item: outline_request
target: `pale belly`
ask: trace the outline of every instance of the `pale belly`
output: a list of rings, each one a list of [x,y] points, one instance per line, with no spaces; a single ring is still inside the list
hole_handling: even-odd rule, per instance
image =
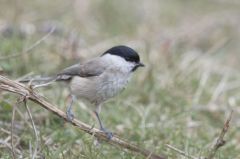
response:
[[[110,98],[111,98],[119,94],[126,86],[129,80],[129,76],[115,75],[113,76],[104,76],[93,78],[85,78],[77,77],[73,78],[73,79],[71,83],[71,92],[79,98],[83,98],[86,99],[90,102],[95,104],[104,102]]]

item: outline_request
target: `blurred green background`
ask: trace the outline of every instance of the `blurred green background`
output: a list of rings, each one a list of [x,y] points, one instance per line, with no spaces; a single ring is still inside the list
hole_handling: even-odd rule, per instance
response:
[[[39,0],[0,0],[0,73],[5,75],[12,79],[16,79],[28,74],[35,75],[41,74],[46,75],[53,74],[65,67],[99,55],[112,46],[121,44],[130,46],[138,51],[146,67],[137,71],[127,89],[121,94],[106,104],[102,109],[101,116],[108,129],[140,146],[154,151],[159,154],[163,154],[172,158],[184,158],[177,153],[167,148],[165,144],[170,144],[196,157],[205,156],[214,142],[231,110],[234,110],[231,127],[226,136],[227,143],[217,152],[216,159],[227,159],[240,158],[240,70],[240,44],[240,2],[236,0],[198,0],[194,1],[186,0],[147,0],[118,1],[114,0],[76,0],[72,1],[62,0],[55,1]],[[139,155],[113,147],[103,143],[98,147],[94,145],[94,138],[83,133],[42,108],[33,103],[29,102],[29,106],[39,133],[39,140],[37,158],[144,158]],[[30,158],[31,151],[34,147],[35,138],[27,112],[24,106],[17,107],[14,135],[14,141],[17,151],[18,158]],[[12,112],[12,107],[16,101],[17,96],[0,91],[0,158],[11,158],[11,152],[7,146],[10,142],[9,135]],[[65,101],[68,94],[68,89],[62,82],[38,90],[52,102],[59,105],[62,110],[66,110]],[[81,101],[74,105],[75,116],[79,119],[91,125],[98,125],[91,113],[89,106]],[[56,29],[46,40],[27,53],[25,51],[37,41],[48,33],[52,28]],[[8,57],[16,54],[16,57]]]

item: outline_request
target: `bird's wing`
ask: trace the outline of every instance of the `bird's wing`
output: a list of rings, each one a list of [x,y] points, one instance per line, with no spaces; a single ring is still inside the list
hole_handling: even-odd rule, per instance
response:
[[[76,64],[65,69],[57,75],[57,80],[67,80],[73,77],[74,76],[87,77],[98,76],[104,72],[104,71],[107,67],[106,63],[99,58],[97,58],[82,64]]]

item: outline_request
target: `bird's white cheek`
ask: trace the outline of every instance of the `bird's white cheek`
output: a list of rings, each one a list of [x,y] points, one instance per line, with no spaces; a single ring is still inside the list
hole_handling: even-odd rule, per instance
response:
[[[128,62],[128,64],[127,62],[125,66],[124,64],[124,69],[125,71],[123,72],[128,73],[132,73],[133,68],[134,70],[135,64],[131,63]]]

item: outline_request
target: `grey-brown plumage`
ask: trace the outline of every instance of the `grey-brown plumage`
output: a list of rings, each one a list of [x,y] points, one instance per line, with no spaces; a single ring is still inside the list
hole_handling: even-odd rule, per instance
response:
[[[69,67],[65,69],[57,75],[60,81],[62,75],[65,76],[74,77],[72,76],[88,77],[97,76],[104,72],[104,71],[107,67],[106,63],[98,57],[99,58],[96,58],[83,64],[77,64]]]

